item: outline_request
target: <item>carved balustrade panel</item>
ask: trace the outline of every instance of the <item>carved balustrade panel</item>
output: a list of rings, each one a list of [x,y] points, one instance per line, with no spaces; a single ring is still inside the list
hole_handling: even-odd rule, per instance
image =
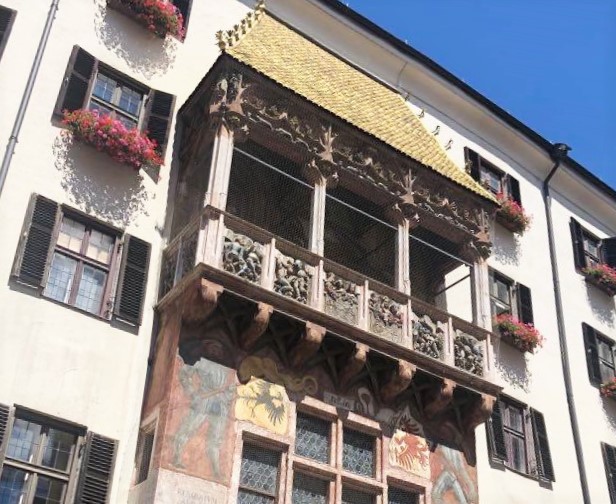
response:
[[[326,271],[324,282],[324,312],[338,318],[350,324],[355,325],[358,323],[359,315],[359,294],[357,284],[332,273]]]
[[[372,292],[368,301],[369,313],[369,330],[373,333],[395,342],[402,343],[403,339],[403,328],[404,324],[403,305],[399,303],[387,296],[376,292]]]
[[[274,291],[282,295],[293,299],[304,304],[308,304],[313,278],[313,267],[305,262],[301,260],[280,253],[276,257],[275,264]]]
[[[199,231],[198,227],[195,227],[181,239],[181,256],[178,275],[176,282],[194,269],[196,256]]]
[[[165,251],[163,256],[160,285],[160,298],[164,297],[173,287],[175,283],[175,279],[178,255],[180,249],[176,247],[170,250]]]
[[[444,328],[442,323],[432,320],[428,315],[415,318],[412,329],[413,339],[413,346],[414,350],[418,351],[432,358],[442,360],[444,356],[444,351],[445,333],[446,327]]]
[[[222,254],[222,265],[224,270],[255,284],[259,284],[261,281],[265,251],[265,246],[257,241],[252,239],[245,235],[226,229]]]
[[[454,340],[454,358],[455,366],[476,375],[483,376],[484,360],[484,356],[483,341],[473,336],[456,329]]]

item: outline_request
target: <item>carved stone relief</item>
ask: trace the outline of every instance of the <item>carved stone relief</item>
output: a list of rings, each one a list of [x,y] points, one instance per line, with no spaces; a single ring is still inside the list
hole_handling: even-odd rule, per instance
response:
[[[413,322],[413,348],[422,353],[436,359],[442,359],[444,342],[444,335],[443,330],[426,315]]]
[[[177,248],[170,253],[166,253],[164,257],[162,266],[161,277],[160,297],[162,297],[166,294],[173,288],[175,279],[175,275],[177,263],[177,258],[179,250]]]
[[[223,251],[223,266],[224,270],[234,274],[251,282],[256,283],[260,283],[264,253],[264,245],[253,240],[246,236],[232,231],[228,229],[225,235]]]
[[[196,229],[190,234],[182,239],[182,257],[180,267],[181,269],[180,274],[180,278],[184,277],[187,274],[195,267],[195,263],[198,239],[198,229]]]
[[[372,292],[369,300],[370,320],[370,331],[385,338],[393,341],[400,342],[402,338],[403,318],[402,305],[384,295]]]
[[[324,285],[324,308],[325,312],[353,325],[357,324],[358,318],[358,303],[359,295],[357,291],[357,285],[353,282],[344,279],[332,273],[326,273]]]
[[[483,351],[480,340],[470,335],[457,330],[454,340],[454,348],[455,366],[465,370],[471,373],[479,376],[483,375]]]
[[[287,256],[281,254],[276,257],[276,265],[274,285],[274,291],[278,293],[296,300],[301,303],[307,304],[312,276],[309,265],[300,260]]]

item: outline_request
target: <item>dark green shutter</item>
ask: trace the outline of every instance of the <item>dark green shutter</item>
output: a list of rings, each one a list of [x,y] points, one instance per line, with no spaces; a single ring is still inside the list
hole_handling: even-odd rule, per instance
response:
[[[98,66],[98,60],[90,54],[78,46],[74,46],[67,67],[54,111],[55,117],[60,117],[64,110],[72,111],[84,108],[89,96],[90,84],[96,73]]]
[[[575,265],[577,269],[581,269],[586,267],[586,261],[584,251],[584,245],[582,229],[580,224],[575,219],[571,218],[570,223],[570,227],[572,239]]]
[[[30,286],[38,288],[42,286],[44,280],[59,208],[57,203],[41,196],[33,194],[25,218],[21,238],[13,267],[12,275],[19,281]]]
[[[584,345],[590,382],[595,385],[600,385],[602,380],[599,362],[598,349],[595,330],[584,322],[582,325],[583,331]]]
[[[14,20],[16,15],[16,11],[0,6],[0,58],[1,58],[7,43]]]
[[[497,461],[504,462],[507,458],[507,453],[503,426],[502,413],[499,400],[495,401],[491,417],[486,424],[489,451],[492,459]]]
[[[601,243],[602,243],[602,249],[603,261],[612,268],[616,268],[616,237],[610,237],[612,238],[603,239]]]
[[[616,504],[616,447],[601,443],[607,480],[610,499],[611,504]]]
[[[114,313],[116,317],[128,322],[139,325],[141,320],[146,289],[150,252],[150,244],[130,235],[125,235],[121,269],[119,279],[115,304]]]
[[[470,168],[470,174],[473,179],[479,182],[480,181],[479,160],[479,155],[475,152],[467,147],[466,146],[464,150],[465,154],[465,160],[467,164]]]
[[[533,430],[533,435],[537,464],[537,471],[540,478],[550,481],[555,481],[553,466],[551,456],[545,423],[543,414],[531,408],[530,411]]]
[[[192,0],[173,0],[173,3],[182,15],[184,23],[184,29],[186,30],[188,23],[191,8]]]
[[[85,451],[81,464],[79,480],[75,502],[77,504],[107,504],[109,501],[115,459],[117,448],[117,441],[107,438],[91,432],[87,433]]]
[[[147,108],[147,116],[144,128],[149,138],[156,141],[158,146],[157,151],[163,156],[165,151],[172,119],[172,115],[175,102],[175,96],[160,91],[152,90],[150,93]]]
[[[521,284],[517,284],[517,296],[518,310],[519,320],[525,323],[530,324],[534,324],[534,317],[533,312],[531,292],[529,288]]]
[[[508,177],[509,183],[509,196],[516,202],[521,205],[522,204],[521,197],[519,181],[515,178],[509,175]]]

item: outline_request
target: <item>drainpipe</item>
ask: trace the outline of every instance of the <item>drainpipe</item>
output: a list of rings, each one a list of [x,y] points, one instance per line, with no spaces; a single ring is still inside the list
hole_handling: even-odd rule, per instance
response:
[[[573,394],[566,334],[564,320],[561,291],[554,238],[551,205],[552,201],[550,195],[549,184],[570,149],[566,144],[556,143],[550,153],[550,157],[555,163],[547,177],[543,182],[543,196],[548,230],[549,248],[554,291],[561,358],[568,408],[574,443],[584,504],[591,504],[578,424],[577,416]]]
[[[31,69],[17,114],[12,131],[7,144],[6,149],[0,170],[0,196],[1,196],[3,188],[18,139],[25,115],[45,50],[58,7],[60,0],[52,0],[43,31]]]

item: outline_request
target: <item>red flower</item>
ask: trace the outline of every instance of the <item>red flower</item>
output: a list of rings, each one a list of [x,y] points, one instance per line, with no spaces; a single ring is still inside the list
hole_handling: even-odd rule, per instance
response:
[[[502,314],[495,317],[494,322],[494,328],[498,330],[503,335],[511,338],[514,345],[523,351],[533,352],[535,348],[543,346],[544,339],[540,332],[531,324],[524,323],[518,320],[510,314]]]
[[[605,397],[609,397],[616,396],[616,377],[611,380],[605,383],[601,384],[600,388],[600,392],[601,396]]]
[[[131,10],[139,20],[143,22],[148,29],[157,35],[163,37],[169,34],[182,38],[184,37],[184,21],[182,15],[175,5],[166,0],[116,0]]]
[[[525,212],[522,206],[510,197],[506,196],[502,193],[498,193],[496,196],[498,201],[502,204],[496,214],[503,220],[505,220],[512,231],[519,234],[523,234],[529,227],[531,223],[531,217],[527,214]]]
[[[587,267],[583,269],[584,274],[597,280],[601,284],[607,288],[612,291],[616,291],[616,269],[611,267],[606,264],[599,264]]]

